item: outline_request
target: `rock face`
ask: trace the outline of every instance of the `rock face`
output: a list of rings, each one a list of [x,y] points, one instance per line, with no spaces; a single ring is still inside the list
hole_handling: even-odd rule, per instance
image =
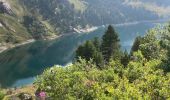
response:
[[[12,10],[9,3],[3,0],[0,0],[0,13],[6,13],[11,15],[12,14]]]

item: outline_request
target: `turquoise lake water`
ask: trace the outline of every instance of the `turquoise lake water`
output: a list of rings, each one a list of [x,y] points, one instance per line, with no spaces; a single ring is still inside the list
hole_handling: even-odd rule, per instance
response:
[[[44,69],[48,68],[54,65],[60,65],[64,66],[72,61],[74,57],[75,51],[79,45],[83,43],[84,41],[92,39],[95,37],[97,37],[101,38],[104,33],[106,29],[106,27],[102,26],[93,32],[88,33],[76,34],[67,35],[55,40],[45,41],[39,41],[12,49],[4,52],[0,54],[0,83],[2,87],[15,87],[30,84],[35,80],[35,76],[36,76],[42,73]],[[150,22],[142,22],[140,23],[136,23],[120,25],[115,25],[115,29],[119,34],[121,42],[122,48],[122,49],[126,49],[129,51],[132,45],[135,38],[135,37],[140,35],[143,36],[146,32],[149,29],[155,26],[158,23]]]

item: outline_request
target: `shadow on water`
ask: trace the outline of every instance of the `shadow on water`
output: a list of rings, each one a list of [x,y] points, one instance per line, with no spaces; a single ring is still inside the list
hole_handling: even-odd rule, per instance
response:
[[[98,35],[98,32],[97,32],[93,34],[85,34],[81,35],[79,34],[70,35],[63,37],[62,37],[59,39],[54,40],[50,41],[39,41],[23,46],[12,49],[2,53],[1,55],[0,53],[0,82],[2,86],[2,87],[6,87],[11,86],[18,80],[36,76],[37,75],[43,72],[43,70],[49,67],[57,64],[60,65],[64,65],[72,61],[72,60],[74,56],[74,51],[76,50],[77,46],[81,44],[86,40],[88,40],[94,38],[95,36],[99,36],[103,34],[102,33],[101,31]]]
[[[44,69],[48,68],[49,66],[58,65],[64,65],[70,62],[71,62],[74,57],[74,54],[77,47],[84,42],[84,41],[89,40],[95,37],[101,37],[104,33],[105,29],[106,28],[102,27],[97,30],[91,33],[87,34],[78,34],[68,35],[55,40],[47,41],[39,41],[9,50],[0,54],[0,84],[4,87],[8,87],[12,86],[19,80],[26,79],[32,77],[33,77],[42,73]],[[130,50],[130,46],[132,45],[133,41],[138,34],[137,35],[138,31],[142,36],[145,31],[153,26],[152,24],[150,25],[145,25],[137,24],[139,25],[124,26],[120,27],[116,27],[116,29],[120,34],[121,43],[123,48],[126,49]]]

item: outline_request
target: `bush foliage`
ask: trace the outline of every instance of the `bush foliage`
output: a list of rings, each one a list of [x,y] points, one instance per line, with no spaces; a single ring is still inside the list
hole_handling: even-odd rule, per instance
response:
[[[79,47],[86,51],[80,52],[83,56],[85,52],[87,55],[90,49],[92,54],[86,57],[90,58],[83,57],[84,59],[79,58],[73,65],[69,65],[65,67],[59,66],[55,66],[49,69],[45,70],[43,74],[38,77],[35,83],[38,87],[45,91],[49,97],[56,99],[63,100],[123,100],[165,100],[170,99],[170,75],[169,71],[170,67],[170,61],[169,63],[170,57],[170,35],[169,26],[165,25],[164,27],[156,28],[149,31],[146,36],[138,38],[137,43],[134,43],[133,49],[129,55],[126,51],[120,59],[116,59],[112,58],[103,65],[97,65],[93,58],[93,51],[96,52],[102,48],[96,49],[97,48],[89,49],[94,45],[89,41],[84,45]],[[90,48],[85,48],[89,46]],[[128,62],[124,62],[128,60]]]
[[[144,65],[138,61],[131,61],[126,68],[122,68],[124,67],[119,62],[111,61],[109,65],[103,69],[101,70],[96,67],[91,61],[87,61],[80,58],[80,62],[75,63],[74,65],[63,67],[59,66],[55,66],[51,69],[47,69],[41,76],[39,76],[36,82],[37,86],[46,91],[49,97],[56,98],[60,100],[75,100],[79,99],[86,100],[102,100],[125,99],[132,99],[136,100],[140,99],[151,100],[149,99],[159,100],[166,99],[170,98],[170,79],[169,75],[164,73],[163,70],[157,68],[156,66],[162,63],[158,60],[149,61]]]
[[[3,99],[5,95],[4,92],[0,89],[0,100],[4,100]]]

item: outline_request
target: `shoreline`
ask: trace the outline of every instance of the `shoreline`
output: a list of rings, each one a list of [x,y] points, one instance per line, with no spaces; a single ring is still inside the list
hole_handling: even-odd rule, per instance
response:
[[[7,44],[1,44],[0,42],[0,53],[1,53],[10,49],[20,46],[35,42],[36,41],[38,41],[34,39],[30,39],[28,40],[27,40],[23,42],[15,44],[9,44],[5,43]],[[158,22],[163,21],[163,22],[167,20],[168,19],[160,19],[156,20],[146,20],[138,21],[128,22],[116,24],[110,24],[113,25],[116,27],[125,26],[129,25],[142,23],[149,22]],[[74,28],[73,31],[73,33],[77,34],[78,32],[78,34],[83,33],[88,33],[94,31],[100,27],[106,27],[108,24],[104,25],[98,26],[93,26],[89,28],[82,29],[78,29]],[[43,39],[41,40],[53,40],[59,38],[63,36],[67,35],[69,34],[61,34],[63,35],[59,34],[61,35],[57,35],[46,37]]]
[[[50,40],[48,41],[53,40],[60,38],[62,38],[64,36],[76,34],[79,34],[75,32],[68,32],[70,33],[61,34],[57,35],[49,36],[43,38],[42,41],[45,40],[43,41],[47,41]],[[34,42],[38,41],[37,40],[31,39],[29,40],[28,40],[24,42],[17,44],[14,46],[10,48],[7,48],[3,51],[2,52],[7,51],[5,50],[9,50],[16,47],[28,44]],[[131,22],[131,23],[117,24],[117,28],[118,27],[126,25],[138,24],[139,22],[137,23],[135,22]],[[108,25],[103,25],[99,26],[96,26],[100,28],[101,27],[105,27]],[[1,54],[1,43],[0,45],[0,52]],[[140,22],[140,23],[144,23],[142,22]],[[28,84],[31,85],[33,84]],[[26,86],[28,85],[23,85]],[[16,86],[19,87],[21,86]],[[145,22],[146,22],[146,21],[145,20]],[[147,22],[148,22],[148,21],[147,20]],[[115,23],[115,25],[116,25],[116,24]],[[3,45],[2,44],[2,46],[3,46]]]
[[[7,44],[1,44],[0,42],[0,54],[4,52],[13,48],[17,47],[28,44],[38,41],[34,39],[30,39],[28,40],[27,40],[23,42],[15,44],[9,44],[5,43]],[[61,37],[62,36],[64,35],[54,35],[56,36],[46,37],[43,39],[41,40],[53,40]]]
[[[23,42],[15,44],[4,44],[2,45],[1,43],[0,49],[0,53],[1,53],[9,49],[10,49],[20,46],[24,45],[35,42],[37,40],[33,39],[28,39],[30,40],[27,40]]]

